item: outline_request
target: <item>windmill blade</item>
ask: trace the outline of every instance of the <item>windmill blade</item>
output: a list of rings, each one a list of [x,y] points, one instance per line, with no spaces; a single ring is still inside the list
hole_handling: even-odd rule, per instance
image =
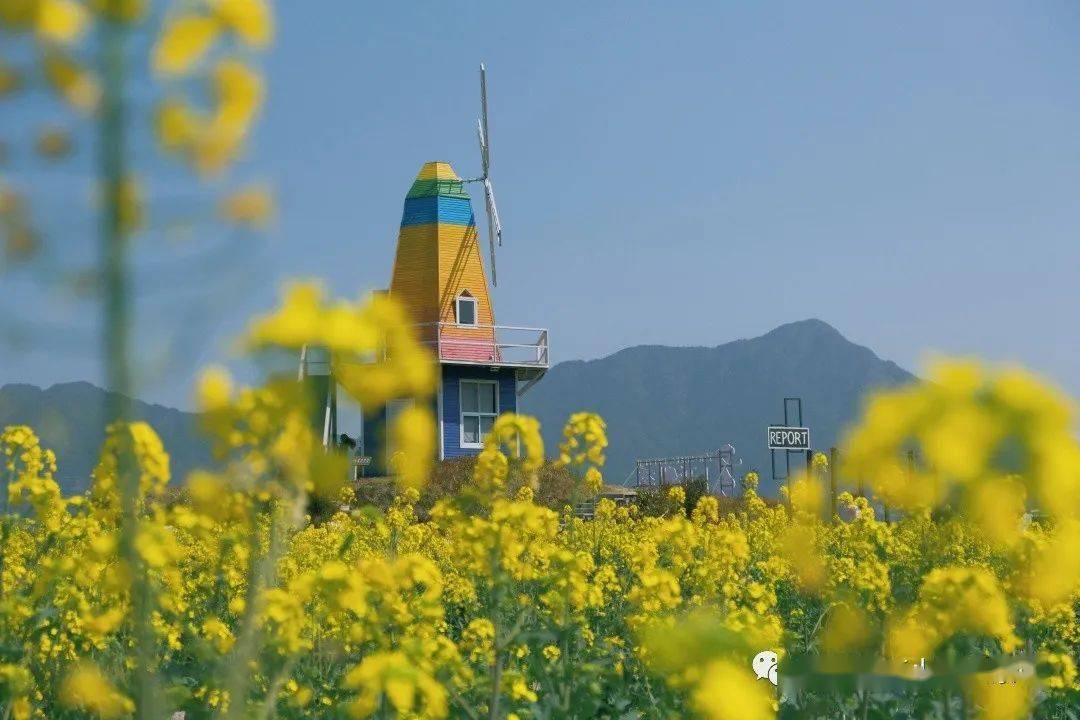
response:
[[[486,82],[486,68],[482,62],[480,68],[481,100],[481,116],[477,122],[477,133],[481,153],[482,171],[481,177],[476,179],[484,184],[485,204],[488,222],[488,232],[491,269],[492,285],[497,287],[496,256],[496,245],[502,246],[502,228],[495,200],[493,187],[489,177],[490,157],[490,139],[488,122]]]
[[[487,105],[486,82],[486,70],[484,64],[481,62],[480,70],[481,92],[481,117],[479,121],[480,140],[481,148],[483,176],[486,180],[488,176],[489,162],[489,136]]]
[[[493,185],[490,180],[485,178],[484,181],[485,193],[485,197],[489,218],[489,224],[493,227],[494,239],[498,240],[498,244],[501,248],[502,244],[501,236],[502,234],[502,227],[495,200]]]
[[[496,257],[496,238],[500,247],[502,230],[495,201],[493,188],[489,180],[486,176],[483,180],[485,192],[485,203],[488,220],[488,226],[489,248],[491,264],[492,284],[497,288]]]
[[[479,118],[477,121],[477,133],[482,161],[482,175],[480,179],[488,177],[487,160],[488,155],[487,150],[487,143],[485,133],[482,122]]]

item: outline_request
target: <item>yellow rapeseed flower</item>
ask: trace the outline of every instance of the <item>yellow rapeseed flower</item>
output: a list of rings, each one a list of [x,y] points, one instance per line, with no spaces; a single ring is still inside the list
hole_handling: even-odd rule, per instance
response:
[[[218,36],[221,30],[221,23],[214,17],[192,14],[185,14],[167,21],[153,51],[153,68],[159,72],[170,74],[186,74],[204,57]]]
[[[120,22],[131,23],[138,21],[145,15],[148,0],[92,0],[92,6],[95,12],[109,19]]]
[[[400,487],[419,489],[425,485],[435,456],[437,434],[434,416],[430,408],[414,405],[397,414],[390,429],[391,446],[398,449],[393,466]]]
[[[746,666],[738,665],[726,660],[717,660],[702,669],[702,678],[691,694],[691,701],[695,709],[707,720],[768,720],[775,717],[774,708],[775,700],[771,692],[772,686],[758,681]]]
[[[206,131],[207,120],[182,101],[171,97],[160,104],[155,115],[155,124],[156,136],[164,149],[173,152],[187,152],[200,134]]]
[[[78,39],[84,32],[90,20],[90,15],[84,5],[76,0],[40,0],[37,16],[36,28],[39,35],[45,39],[65,43],[71,43]]]
[[[264,91],[261,77],[241,61],[228,59],[216,64],[211,75],[217,99],[217,110],[214,122],[219,131],[241,138],[246,134],[262,102]]]
[[[233,31],[247,44],[258,47],[264,46],[273,39],[273,16],[267,0],[210,0],[214,12],[224,25]]]
[[[251,185],[240,189],[224,198],[220,203],[218,212],[223,219],[236,224],[249,226],[255,228],[266,228],[274,218],[275,206],[273,195],[265,185]]]
[[[202,413],[221,409],[227,407],[232,395],[232,382],[231,377],[226,369],[220,366],[211,366],[203,370],[198,380],[197,393],[197,404]]]
[[[85,113],[93,112],[99,104],[101,92],[99,82],[94,74],[71,58],[54,49],[46,53],[43,64],[44,74],[51,86],[75,109]]]
[[[106,720],[126,716],[134,711],[134,703],[127,697],[116,689],[106,676],[94,665],[84,664],[76,667],[65,677],[60,693],[61,701],[69,708],[88,711]]]

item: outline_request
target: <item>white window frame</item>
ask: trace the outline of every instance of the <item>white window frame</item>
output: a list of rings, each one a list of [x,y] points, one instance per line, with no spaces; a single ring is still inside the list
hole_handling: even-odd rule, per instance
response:
[[[455,321],[460,325],[474,326],[478,325],[478,303],[475,297],[468,293],[468,291],[464,291],[458,295],[455,301]],[[461,304],[463,301],[472,303],[473,309],[473,323],[465,323],[461,322]]]
[[[459,446],[464,449],[480,449],[484,447],[484,437],[481,433],[478,443],[467,443],[464,438],[465,418],[470,417],[485,418],[490,417],[493,421],[500,413],[499,383],[497,380],[477,379],[459,379]],[[463,398],[465,384],[479,385],[484,384],[493,386],[493,395],[495,406],[495,412],[465,412]],[[479,391],[477,390],[477,399],[479,408]],[[481,432],[479,421],[478,423],[478,433]]]

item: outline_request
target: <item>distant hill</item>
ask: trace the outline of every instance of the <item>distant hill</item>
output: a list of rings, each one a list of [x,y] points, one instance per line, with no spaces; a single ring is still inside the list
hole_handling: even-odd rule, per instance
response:
[[[108,395],[106,391],[86,382],[72,382],[54,385],[44,390],[31,385],[11,384],[0,387],[0,426],[22,424],[31,426],[42,440],[42,444],[56,452],[58,468],[57,477],[65,493],[80,492],[87,488],[91,471],[96,464],[104,434],[105,405]],[[169,454],[174,479],[181,479],[194,467],[208,465],[210,456],[207,445],[198,432],[195,414],[135,400],[133,404],[133,417],[150,423],[160,435]]]
[[[619,484],[634,468],[634,459],[703,453],[731,442],[747,468],[758,469],[765,494],[777,492],[770,476],[769,454],[765,445],[766,425],[783,423],[783,397],[801,396],[805,422],[810,428],[814,448],[825,449],[836,443],[842,429],[856,418],[864,396],[870,389],[910,383],[915,377],[892,362],[880,359],[869,349],[850,342],[827,323],[814,319],[784,325],[762,336],[711,347],[636,346],[597,360],[559,362],[522,400],[522,410],[540,418],[546,447],[554,449],[560,439],[562,426],[571,412],[586,410],[599,412],[607,422],[610,442],[605,480]]]
[[[912,375],[864,347],[853,344],[828,324],[815,319],[784,325],[760,337],[712,347],[637,346],[598,360],[560,362],[523,398],[522,410],[540,418],[549,455],[555,452],[565,420],[573,411],[598,411],[607,421],[610,444],[605,480],[620,483],[633,469],[635,459],[701,453],[731,442],[744,460],[743,469],[759,469],[764,493],[776,494],[769,473],[769,456],[765,446],[765,427],[783,421],[782,397],[801,396],[814,447],[826,448],[835,443],[842,428],[855,419],[863,396],[872,388],[898,385],[914,380]],[[29,424],[57,455],[60,484],[68,493],[85,490],[104,436],[103,422],[106,391],[84,382],[71,382],[44,389],[20,384],[0,386],[0,425]],[[192,468],[209,464],[208,446],[198,433],[196,414],[134,401],[134,417],[148,421],[160,435],[170,455],[174,479],[182,479]]]

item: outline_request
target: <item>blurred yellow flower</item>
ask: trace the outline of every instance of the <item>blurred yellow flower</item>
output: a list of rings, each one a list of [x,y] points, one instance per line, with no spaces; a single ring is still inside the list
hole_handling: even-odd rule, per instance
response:
[[[92,0],[92,6],[95,12],[102,16],[115,21],[131,23],[141,19],[145,13],[148,0]]]
[[[48,40],[69,43],[78,39],[84,32],[89,22],[90,16],[84,5],[76,0],[39,0],[40,4],[37,11],[37,31],[39,35]]]
[[[263,99],[264,91],[261,77],[241,61],[233,60],[223,60],[216,65],[212,73],[213,83],[218,103],[215,123],[223,131],[241,137],[246,133]]]
[[[991,542],[1007,546],[1013,546],[1021,537],[1021,523],[1026,507],[1026,491],[1023,483],[1014,477],[995,477],[973,484],[967,488],[963,495],[964,509],[971,521],[984,532]]]
[[[1080,595],[1080,520],[1070,518],[1062,521],[1031,551],[1032,556],[1019,584],[1025,593],[1047,608]]]
[[[242,188],[225,197],[219,205],[219,215],[227,221],[259,229],[267,227],[272,220],[275,212],[275,206],[274,197],[267,186],[255,184]]]
[[[686,493],[682,486],[675,485],[667,490],[667,498],[673,503],[681,508],[684,504],[686,500]]]
[[[135,708],[134,703],[127,697],[118,691],[103,673],[94,665],[84,664],[78,666],[68,673],[64,680],[60,693],[61,700],[69,708],[88,711],[106,720],[122,717],[133,712]]]
[[[429,408],[413,405],[400,412],[394,420],[390,430],[391,445],[397,452],[392,466],[400,488],[420,489],[426,484],[435,456],[437,431],[433,414]]]
[[[247,342],[253,349],[270,346],[276,346],[299,349],[308,343],[318,345],[324,340],[323,323],[324,290],[320,284],[312,282],[290,284],[286,290],[280,308],[272,314],[255,320],[248,329]],[[374,337],[357,336],[358,345],[366,339],[368,345],[374,345]]]
[[[529,474],[539,469],[544,460],[544,446],[540,431],[539,422],[533,417],[512,413],[504,413],[497,417],[484,442],[486,449],[504,451],[508,457],[522,460],[522,469]]]
[[[1035,687],[1032,677],[1016,677],[1005,668],[990,672],[977,673],[965,678],[964,689],[975,711],[975,716],[980,720],[1024,720],[1030,717],[1031,700]]]
[[[374,714],[379,707],[381,698],[385,698],[399,715],[413,714],[418,709],[424,716],[437,719],[448,716],[447,694],[444,688],[429,675],[418,668],[401,652],[381,652],[370,655],[344,677],[344,687],[357,689],[360,693],[349,709],[351,717],[365,718]]]
[[[220,366],[211,366],[203,370],[199,378],[197,388],[197,404],[201,412],[218,410],[227,406],[232,395],[233,390],[231,377],[227,370]]]
[[[960,632],[991,638],[999,642],[1004,652],[1011,652],[1019,642],[1014,632],[1011,610],[996,577],[989,571],[979,568],[945,567],[932,570],[924,578],[915,607],[893,619],[887,634],[886,653],[889,658],[903,658],[932,657],[936,648]]]
[[[825,501],[824,487],[818,479],[805,473],[801,473],[790,483],[789,492],[789,498],[793,511],[808,518],[820,518],[824,509]]]
[[[586,487],[591,493],[598,494],[603,488],[603,477],[601,472],[595,467],[590,467],[585,471],[584,482]]]
[[[232,647],[235,641],[233,634],[227,625],[216,617],[212,617],[205,620],[202,625],[202,632],[204,636],[213,646],[218,653],[223,654],[228,652]]]
[[[775,717],[774,706],[775,700],[771,691],[772,685],[758,681],[746,667],[724,660],[716,660],[703,669],[701,680],[691,694],[691,701],[696,710],[707,720],[768,720]]]
[[[167,99],[158,107],[155,117],[155,127],[157,138],[165,150],[175,152],[186,151],[206,125],[205,119],[191,110],[189,106],[177,99]]]
[[[16,70],[0,60],[0,99],[15,91],[20,87],[22,80],[21,76]]]
[[[38,132],[35,142],[35,149],[42,157],[52,160],[61,158],[69,154],[72,148],[71,137],[64,129],[53,126],[46,126]]]
[[[204,57],[220,33],[221,25],[216,18],[191,14],[185,14],[167,21],[154,48],[152,63],[155,70],[167,74],[187,74]]]
[[[171,477],[169,458],[158,435],[149,424],[140,421],[129,423],[114,423],[108,426],[99,461],[91,475],[92,481],[89,496],[91,501],[102,514],[108,517],[115,516],[120,510],[119,473],[123,456],[131,455],[138,473],[138,490],[140,500],[157,498],[163,492]]]
[[[45,54],[43,67],[46,78],[52,87],[76,110],[89,114],[97,108],[101,94],[99,82],[94,74],[67,56],[54,49]]]
[[[40,7],[40,0],[0,0],[0,21],[12,29],[19,30],[27,29],[33,25],[37,18]]]
[[[267,0],[210,0],[213,10],[222,23],[237,34],[247,44],[258,47],[264,46],[273,39],[273,16]]]

